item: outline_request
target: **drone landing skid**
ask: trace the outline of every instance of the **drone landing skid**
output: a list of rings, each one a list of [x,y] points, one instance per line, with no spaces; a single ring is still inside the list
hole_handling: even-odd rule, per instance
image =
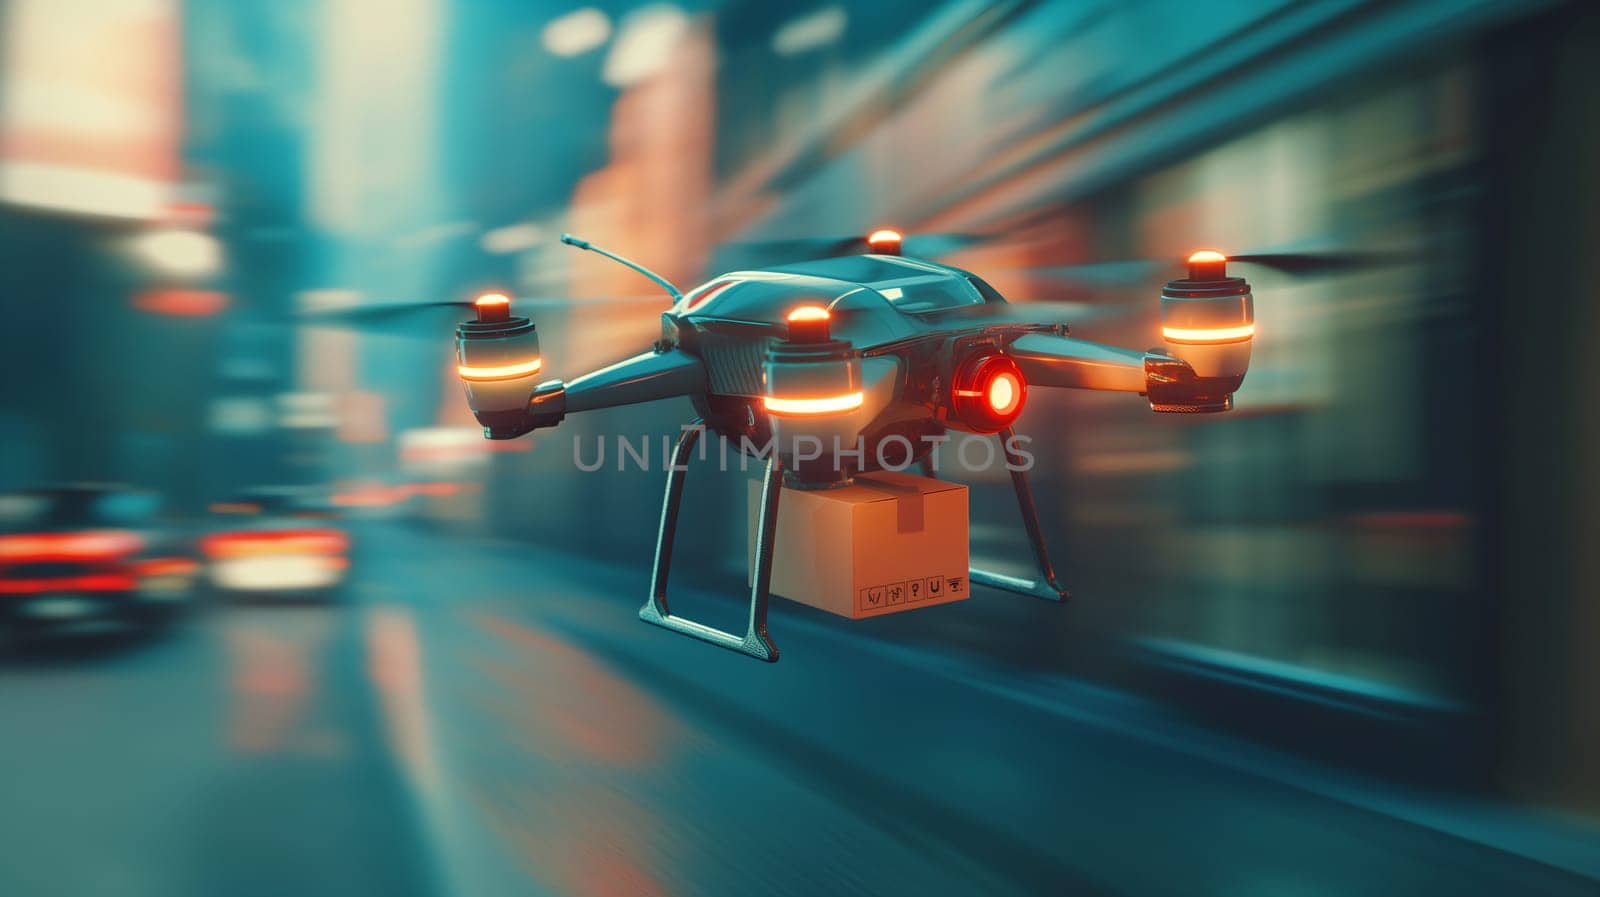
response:
[[[1014,432],[1009,426],[996,434],[1001,441],[1002,450],[1006,456],[1022,518],[1040,575],[1040,579],[1032,580],[973,567],[969,567],[969,578],[972,583],[1054,602],[1061,602],[1070,597],[1069,591],[1060,585],[1050,559],[1038,517],[1037,509],[1022,459],[1012,448]],[[936,477],[929,456],[921,458],[921,466],[925,476]]]
[[[677,521],[690,454],[704,429],[703,422],[698,420],[683,430],[672,455],[658,536],[650,595],[639,614],[641,620],[696,639],[768,662],[777,662],[779,651],[768,634],[767,621],[779,499],[783,482],[781,462],[774,451],[769,458],[765,472],[756,561],[756,574],[751,586],[749,613],[746,632],[742,635],[721,630],[671,613],[665,596]]]

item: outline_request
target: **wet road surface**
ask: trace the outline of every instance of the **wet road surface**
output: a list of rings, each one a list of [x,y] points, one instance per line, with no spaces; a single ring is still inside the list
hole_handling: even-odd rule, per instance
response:
[[[772,624],[784,661],[771,667],[639,623],[646,560],[610,565],[553,556],[531,547],[459,541],[399,524],[363,531],[358,580],[338,606],[219,607],[167,636],[10,658],[0,670],[0,719],[5,720],[0,894],[124,895],[519,894],[1128,894],[1133,895],[1600,894],[1593,879],[1265,777],[1178,744],[1128,734],[1120,720],[1151,712],[1146,703],[1089,687],[1046,687],[1023,673],[992,668],[778,602]],[[689,594],[711,613],[731,614],[734,606]]]

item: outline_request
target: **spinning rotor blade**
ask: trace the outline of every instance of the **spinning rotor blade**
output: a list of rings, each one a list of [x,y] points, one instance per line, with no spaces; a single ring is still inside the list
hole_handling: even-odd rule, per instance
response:
[[[1088,287],[1109,288],[1142,286],[1158,278],[1163,271],[1174,264],[1168,260],[1141,259],[1031,268],[1017,272],[1021,277],[1076,284]]]
[[[385,330],[408,330],[413,325],[428,321],[428,313],[446,309],[472,311],[475,300],[451,300],[430,302],[366,304],[320,310],[307,310],[296,313],[293,319],[296,323],[324,326],[342,326],[362,329]],[[652,297],[607,297],[578,299],[554,298],[520,298],[511,300],[512,310],[524,313],[536,309],[567,309],[596,304],[657,301]]]
[[[1302,252],[1269,252],[1228,254],[1227,262],[1255,265],[1293,276],[1317,276],[1351,272],[1404,263],[1415,259],[1417,254],[1400,252],[1306,251]],[[1138,287],[1159,279],[1183,266],[1182,258],[1148,258],[1043,267],[1018,272],[1021,276],[1083,285],[1089,287]]]
[[[873,247],[867,234],[838,237],[825,237],[746,241],[725,244],[721,249],[745,264],[782,264],[871,252]],[[911,233],[900,239],[900,254],[916,257],[934,257],[994,239],[992,235],[964,233]]]
[[[967,233],[912,233],[904,238],[905,254],[917,257],[935,257],[994,240],[994,235]]]
[[[363,305],[317,311],[303,311],[295,316],[297,320],[315,324],[341,324],[355,326],[388,324],[411,320],[426,312],[445,308],[472,309],[473,302],[464,301],[443,301],[419,303],[392,303]]]
[[[1331,252],[1318,252],[1243,253],[1229,256],[1229,261],[1257,265],[1291,275],[1306,276],[1347,272],[1404,263],[1415,259],[1417,255],[1397,252]]]
[[[863,238],[854,235],[853,237],[805,238],[736,242],[723,245],[723,249],[740,257],[780,258],[785,260],[800,261],[844,255],[854,251],[864,251],[865,245]]]

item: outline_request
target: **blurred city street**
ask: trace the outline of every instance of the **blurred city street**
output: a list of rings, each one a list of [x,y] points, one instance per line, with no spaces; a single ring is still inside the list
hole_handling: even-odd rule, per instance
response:
[[[832,620],[781,601],[773,630],[788,656],[774,668],[701,647],[636,621],[644,565],[603,568],[512,545],[462,541],[384,523],[360,533],[373,575],[334,606],[216,608],[181,631],[85,659],[77,648],[30,654],[6,666],[0,709],[8,724],[0,892],[39,894],[704,894],[927,893],[1277,895],[1449,893],[1459,895],[1600,894],[1594,881],[1559,866],[1595,862],[1580,851],[1538,859],[1516,853],[1513,839],[1564,831],[1505,819],[1487,828],[1500,845],[1419,822],[1400,796],[1376,809],[1336,773],[1289,769],[1270,755],[1202,732],[1146,703],[1078,683],[978,665],[886,638],[881,627]],[[1016,597],[988,593],[936,613],[959,614]]]
[[[1266,897],[1600,894],[1600,406],[1587,394],[1600,369],[1600,4],[1567,0],[0,0],[0,897],[828,895],[1078,895]],[[670,560],[669,607],[648,603],[655,559]]]

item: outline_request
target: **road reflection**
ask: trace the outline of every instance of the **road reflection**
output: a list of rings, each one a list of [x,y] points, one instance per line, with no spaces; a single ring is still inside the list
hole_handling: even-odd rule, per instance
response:
[[[479,706],[517,748],[540,761],[504,778],[474,777],[470,798],[492,829],[513,850],[529,878],[559,893],[598,897],[667,893],[650,869],[661,869],[671,854],[660,849],[672,838],[673,821],[657,817],[641,794],[651,771],[676,761],[676,755],[694,739],[647,693],[583,651],[557,637],[491,613],[473,611],[467,618],[498,647],[475,659],[477,670],[493,684]]]
[[[290,752],[327,753],[338,749],[340,742],[337,732],[310,730],[307,710],[319,685],[319,667],[336,622],[323,608],[262,608],[238,612],[224,617],[222,636],[228,659],[228,680],[233,698],[229,703],[228,745],[243,754],[265,754]]]

